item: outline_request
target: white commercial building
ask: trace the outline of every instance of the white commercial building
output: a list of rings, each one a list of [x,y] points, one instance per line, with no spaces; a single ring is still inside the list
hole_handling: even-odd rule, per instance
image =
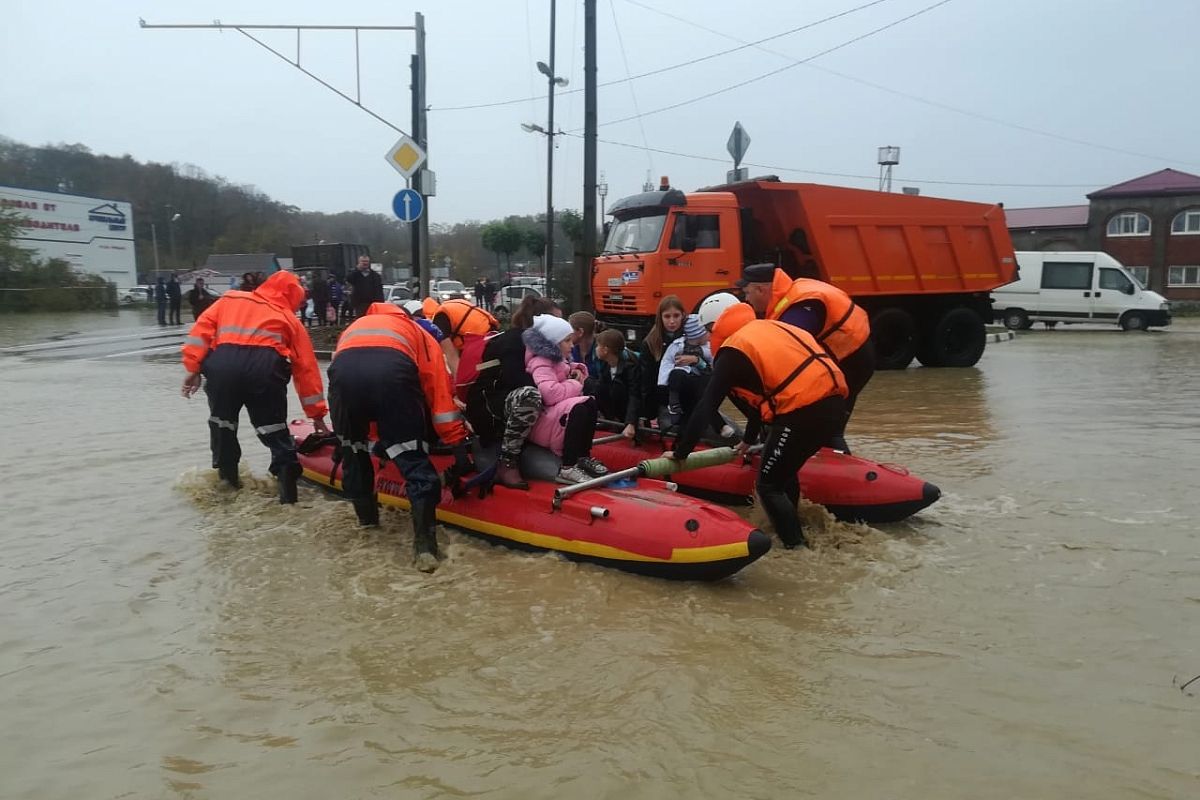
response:
[[[125,202],[4,186],[0,186],[0,207],[18,214],[26,220],[22,233],[14,243],[18,246],[34,252],[40,260],[59,259],[67,262],[78,272],[97,275],[123,289],[138,286],[131,205]]]

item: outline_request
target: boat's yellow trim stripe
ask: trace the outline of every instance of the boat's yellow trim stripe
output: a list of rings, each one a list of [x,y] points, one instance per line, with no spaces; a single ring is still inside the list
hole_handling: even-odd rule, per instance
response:
[[[705,563],[749,557],[748,546],[746,541],[704,547],[673,549],[671,558],[663,559],[644,555],[597,543],[562,538],[497,524],[461,514],[439,507],[437,511],[437,519],[447,523],[544,549],[568,552],[589,557],[616,560],[664,563]],[[341,491],[341,481],[331,481],[327,474],[305,468],[304,475],[307,479]],[[406,499],[386,494],[378,494],[381,504],[407,509],[411,506]]]

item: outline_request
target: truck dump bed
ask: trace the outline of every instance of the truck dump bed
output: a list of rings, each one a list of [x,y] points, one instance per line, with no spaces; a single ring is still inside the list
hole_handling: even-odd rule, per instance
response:
[[[1002,206],[811,184],[757,180],[704,190],[733,192],[742,208],[747,209],[743,242],[745,263],[775,262],[795,276],[816,277],[837,285],[853,296],[935,294],[989,292],[1016,279],[1016,262]]]

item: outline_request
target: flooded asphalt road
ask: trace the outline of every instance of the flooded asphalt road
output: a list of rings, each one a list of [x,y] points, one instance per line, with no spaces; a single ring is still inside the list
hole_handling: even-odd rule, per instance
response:
[[[857,453],[905,465],[945,491],[943,501],[909,521],[877,530],[834,523],[813,506],[814,552],[774,552],[722,585],[678,585],[501,549],[449,532],[448,562],[431,578],[412,571],[406,519],[388,510],[380,532],[358,531],[350,507],[307,487],[294,508],[280,508],[265,477],[266,450],[244,436],[251,482],[238,494],[217,487],[209,470],[204,401],[180,399],[175,343],[152,324],[152,313],[0,318],[0,346],[64,344],[0,353],[0,384],[6,404],[0,575],[0,798],[606,797],[1184,798],[1200,793],[1200,680],[1182,693],[1178,685],[1200,673],[1200,325],[1186,320],[1164,333],[1067,330],[1028,333],[990,348],[976,369],[880,373],[864,395],[850,433]]]

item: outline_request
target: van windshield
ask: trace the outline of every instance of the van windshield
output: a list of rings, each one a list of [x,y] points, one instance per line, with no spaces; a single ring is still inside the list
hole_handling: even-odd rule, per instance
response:
[[[618,253],[650,252],[656,250],[661,237],[666,217],[665,212],[647,216],[641,216],[619,220],[612,225],[603,252],[607,254]]]

